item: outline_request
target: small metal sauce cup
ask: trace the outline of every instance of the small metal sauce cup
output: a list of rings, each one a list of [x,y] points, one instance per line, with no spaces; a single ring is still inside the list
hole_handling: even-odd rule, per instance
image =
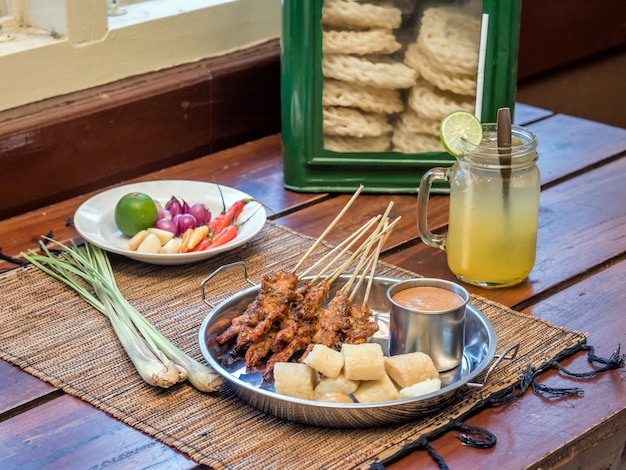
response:
[[[387,295],[391,307],[390,314],[389,354],[394,355],[419,351],[429,355],[439,371],[451,370],[459,365],[462,359],[465,343],[465,325],[466,307],[469,300],[469,294],[466,289],[458,284],[446,280],[427,278],[418,278],[399,282],[389,287]],[[451,309],[436,311],[419,309],[398,304],[393,298],[396,293],[412,287],[436,287],[451,291],[459,295],[463,301],[461,305]]]

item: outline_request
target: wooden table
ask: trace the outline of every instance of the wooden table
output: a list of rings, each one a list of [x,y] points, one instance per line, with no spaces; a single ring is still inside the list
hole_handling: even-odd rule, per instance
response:
[[[526,125],[538,134],[542,188],[537,261],[528,281],[512,288],[499,290],[469,289],[473,292],[570,329],[589,332],[589,344],[594,345],[599,356],[608,357],[626,338],[626,130],[521,105],[517,107],[515,122]],[[508,407],[485,409],[469,419],[467,423],[489,429],[498,439],[497,445],[488,451],[462,447],[452,431],[446,433],[432,442],[451,469],[592,468],[626,468],[626,373],[622,368],[581,384],[551,371],[540,378],[543,383],[559,387],[564,383],[585,388],[584,399],[546,399],[529,392]],[[180,469],[201,468],[182,454],[22,371],[18,367],[0,360],[0,468],[125,468]],[[191,179],[215,182],[238,188],[265,202],[275,212],[269,217],[281,225],[317,237],[350,195],[296,193],[283,189],[280,135],[276,135],[154,173],[138,179]],[[413,195],[363,195],[342,226],[331,235],[330,241],[340,241],[348,227],[362,224],[368,204],[386,205],[388,200],[395,200],[393,216],[404,216],[382,255],[384,260],[427,276],[454,279],[446,266],[444,253],[420,243],[415,222],[416,201]],[[4,254],[14,256],[35,245],[37,238],[52,230],[55,239],[66,240],[77,235],[70,222],[76,208],[92,194],[87,194],[0,222],[0,242]],[[448,196],[431,197],[430,226],[446,224]],[[426,452],[416,452],[390,468],[438,468]],[[573,371],[590,368],[585,354],[578,354],[563,363]],[[13,266],[0,262],[0,269]]]

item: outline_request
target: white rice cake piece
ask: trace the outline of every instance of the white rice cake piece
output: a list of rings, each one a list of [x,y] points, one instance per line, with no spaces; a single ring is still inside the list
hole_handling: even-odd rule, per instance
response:
[[[275,389],[277,393],[297,398],[312,400],[314,393],[314,389],[317,383],[318,376],[316,371],[312,368],[305,364],[300,363],[282,362],[277,362],[274,366],[273,372]]]
[[[306,357],[303,362],[316,370],[325,376],[325,377],[334,378],[338,377],[344,365],[344,358],[340,352],[325,345],[321,344],[316,344]]]
[[[361,403],[393,401],[398,399],[398,390],[389,377],[385,374],[384,378],[377,380],[362,381],[357,389],[353,394],[356,399]]]
[[[439,378],[439,373],[435,365],[430,356],[422,352],[413,352],[411,353],[401,354],[384,358],[385,369],[387,374],[398,384],[400,388],[405,388],[428,379],[435,379]]]
[[[327,393],[342,393],[348,395],[354,392],[357,388],[360,382],[358,381],[347,379],[341,372],[337,377],[333,378],[327,377],[322,377],[316,386],[314,392],[315,392],[315,396]]]
[[[435,379],[427,379],[421,382],[412,385],[408,387],[403,388],[399,391],[398,398],[411,398],[426,394],[440,390],[441,386],[441,380],[437,378]]]
[[[343,372],[346,378],[353,380],[380,380],[386,377],[384,358],[382,347],[377,343],[364,343],[362,344],[343,344],[341,350],[344,360],[344,367]]]
[[[315,395],[315,399],[317,401],[329,402],[334,403],[354,403],[352,399],[348,395],[338,392],[330,392],[319,395]]]

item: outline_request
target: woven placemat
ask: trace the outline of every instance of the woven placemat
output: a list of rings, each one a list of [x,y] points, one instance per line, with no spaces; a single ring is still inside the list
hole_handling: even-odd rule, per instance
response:
[[[86,304],[72,291],[32,266],[12,270],[0,276],[0,287],[3,299],[0,309],[0,356],[35,376],[87,402],[132,426],[187,454],[196,461],[217,469],[300,468],[367,468],[372,462],[389,456],[416,438],[436,435],[453,420],[461,419],[481,407],[497,392],[516,384],[528,364],[538,368],[556,358],[570,354],[586,342],[585,335],[562,328],[528,315],[521,314],[482,297],[472,296],[472,301],[491,321],[498,335],[499,351],[516,342],[521,342],[516,359],[498,364],[484,388],[464,388],[455,403],[439,413],[404,424],[372,429],[333,429],[302,425],[264,414],[243,402],[227,387],[215,394],[200,393],[184,382],[166,390],[148,386],[140,378],[125,354],[106,319]],[[123,293],[161,332],[189,354],[202,360],[197,340],[199,326],[211,308],[201,300],[200,282],[219,267],[240,260],[245,260],[249,278],[258,282],[266,273],[294,266],[311,245],[312,239],[269,222],[253,242],[224,255],[193,265],[171,266],[148,265],[112,255],[116,279]],[[249,286],[238,269],[221,273],[206,286],[207,297],[215,304]],[[408,278],[417,274],[380,262],[378,275]],[[321,244],[319,251],[329,250]],[[320,442],[325,452],[319,452]]]

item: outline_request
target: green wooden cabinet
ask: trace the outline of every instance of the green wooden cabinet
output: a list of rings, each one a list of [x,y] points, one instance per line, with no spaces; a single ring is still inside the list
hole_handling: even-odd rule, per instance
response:
[[[392,140],[404,111],[386,113],[385,135],[389,135],[390,143],[386,150],[369,150],[360,145],[358,150],[331,150],[330,140],[326,140],[329,131],[339,138],[354,136],[336,135],[346,129],[331,128],[323,113],[328,110],[347,112],[345,108],[358,109],[358,105],[328,107],[322,95],[328,79],[336,83],[346,81],[344,75],[327,76],[332,70],[324,64],[338,51],[331,49],[334,43],[327,38],[341,39],[362,37],[366,46],[372,46],[372,54],[357,53],[351,42],[345,55],[362,62],[406,64],[410,45],[417,49],[419,34],[426,31],[425,24],[429,24],[434,35],[443,34],[433,42],[444,48],[468,32],[463,28],[454,29],[455,22],[446,23],[449,30],[426,22],[427,8],[438,8],[451,14],[468,14],[478,23],[475,35],[477,60],[473,76],[476,83],[473,110],[483,122],[494,122],[499,107],[513,107],[515,100],[517,51],[519,34],[520,0],[485,0],[481,3],[456,1],[438,2],[412,0],[391,2],[394,6],[383,7],[380,3],[357,2],[344,0],[283,0],[283,28],[281,40],[281,110],[285,184],[288,189],[311,192],[352,192],[362,183],[366,192],[391,193],[416,193],[422,173],[434,166],[450,166],[454,158],[439,149],[424,151],[399,150]],[[400,3],[403,7],[398,28],[389,27],[401,45],[397,51],[380,53],[381,42],[367,39],[363,32],[385,29],[381,24],[387,12],[376,8],[399,8]],[[355,67],[344,67],[341,71],[360,80],[356,85],[371,90],[372,85]],[[412,111],[408,104],[411,87],[397,88],[406,111]],[[355,123],[357,138],[367,138],[369,128]],[[342,14],[350,21],[360,22],[357,27],[342,23]],[[436,92],[458,94],[448,89],[441,89],[435,84]],[[445,72],[447,80],[458,78],[455,72]],[[446,49],[436,59],[450,57],[450,51]],[[368,117],[382,113],[358,110]],[[448,188],[440,187],[434,191],[446,192]],[[417,71],[416,76],[424,80],[424,74]],[[424,47],[423,52],[433,53],[432,49]]]

